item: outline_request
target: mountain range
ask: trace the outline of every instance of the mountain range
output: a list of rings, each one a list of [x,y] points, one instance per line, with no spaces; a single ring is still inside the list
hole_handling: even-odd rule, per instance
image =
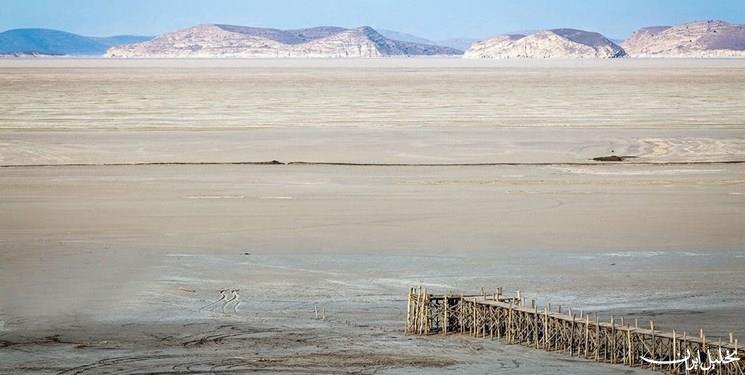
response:
[[[675,26],[665,26],[649,27],[638,30],[622,43],[622,47],[633,57],[745,57],[745,25],[733,24],[722,21],[705,21],[693,22]]]
[[[466,38],[435,41],[409,34],[383,29],[377,30],[367,26],[352,28],[325,26],[287,30],[218,24],[200,25],[163,34],[156,37],[129,35],[106,37],[89,37],[51,29],[15,29],[0,33],[0,55],[55,55],[125,57],[330,57],[363,57],[457,55],[463,54],[467,58],[497,59],[508,58],[562,58],[677,57],[745,57],[745,25],[710,20],[693,22],[672,26],[657,26],[641,28],[624,41],[613,40],[594,32],[567,28],[518,32],[493,37],[478,41]]]
[[[529,35],[516,34],[499,36],[474,43],[465,53],[464,58],[488,58],[493,59],[522,58],[618,58],[626,56],[625,50],[601,34],[577,29],[553,29],[533,33]]]
[[[113,47],[106,53],[107,57],[258,57],[281,58],[304,57],[369,57],[435,55],[460,55],[463,51],[448,47],[390,39],[382,35],[372,28],[367,26],[350,29],[326,26],[303,29],[286,30],[215,24],[205,24],[164,34],[148,42]]]
[[[51,55],[82,55],[99,56],[104,54],[111,47],[124,44],[139,43],[153,38],[146,36],[122,35],[107,37],[91,37],[50,29],[27,28],[25,29],[13,29],[0,33],[0,54],[28,54]]]

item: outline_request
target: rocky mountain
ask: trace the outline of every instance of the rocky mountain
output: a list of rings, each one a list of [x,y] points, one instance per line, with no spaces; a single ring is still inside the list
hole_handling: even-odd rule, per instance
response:
[[[14,29],[0,33],[0,54],[9,55],[88,55],[93,56],[102,55],[110,48],[117,45],[142,42],[153,38],[144,36],[130,36],[126,35],[109,37],[89,37],[51,29],[30,29]]]
[[[528,35],[519,34],[503,35],[474,43],[465,53],[464,58],[485,58],[489,59],[520,58],[620,58],[626,55],[623,49],[599,33],[573,29],[553,29],[538,32]]]
[[[675,26],[660,26],[643,28],[635,32],[626,40],[622,44],[623,48],[633,57],[720,57],[745,56],[745,25],[733,24],[722,21],[698,21]]]
[[[148,42],[113,47],[105,55],[111,57],[271,57],[279,58],[292,57],[331,57],[336,58],[429,55],[459,55],[461,51],[447,47],[389,39],[368,26],[351,29],[336,27],[317,27],[305,29],[285,30],[214,24],[205,24],[164,34]]]

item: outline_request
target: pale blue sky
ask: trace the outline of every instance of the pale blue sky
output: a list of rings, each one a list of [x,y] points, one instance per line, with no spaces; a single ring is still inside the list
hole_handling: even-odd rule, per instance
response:
[[[220,23],[281,28],[296,28],[320,25],[332,25],[350,27],[365,25],[405,32],[433,39],[444,39],[454,37],[482,37],[512,31],[564,27],[570,27],[598,31],[610,37],[625,37],[637,27],[680,23],[695,20],[716,19],[745,24],[745,0],[588,0],[584,1],[544,0],[503,1],[495,0],[305,0],[131,0],[127,1],[87,0],[0,0],[0,30],[27,27],[41,27],[59,29],[92,36],[119,34],[153,35],[202,23]]]

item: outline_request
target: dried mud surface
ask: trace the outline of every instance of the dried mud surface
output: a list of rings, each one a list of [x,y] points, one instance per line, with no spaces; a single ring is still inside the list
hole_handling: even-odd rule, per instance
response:
[[[421,285],[435,292],[520,289],[529,299],[633,321],[654,319],[658,328],[694,332],[702,327],[710,338],[745,332],[745,164],[729,163],[745,159],[744,61],[648,61],[531,63],[393,59],[381,61],[125,61],[69,60],[0,61],[0,152],[0,176],[0,374],[138,374],[289,373],[430,374],[435,373],[614,374],[643,372],[459,335],[409,338],[402,333],[407,287]],[[611,155],[636,156],[621,162],[594,162],[592,158]]]

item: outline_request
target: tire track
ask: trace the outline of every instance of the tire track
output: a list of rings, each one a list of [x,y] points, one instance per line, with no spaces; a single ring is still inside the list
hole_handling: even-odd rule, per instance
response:
[[[200,308],[199,311],[214,311],[218,309],[224,314],[238,314],[238,309],[242,302],[240,298],[239,289],[234,289],[230,290],[226,289],[221,289],[219,292],[219,298],[212,302]]]
[[[231,290],[231,299],[230,299],[223,304],[222,308],[222,312],[227,315],[226,309],[228,306],[235,302],[235,305],[232,306],[232,313],[237,313],[237,306],[240,302],[239,288],[234,290]]]
[[[204,309],[212,308],[218,304],[222,301],[224,301],[227,297],[226,293],[228,289],[221,289],[223,290],[219,290],[220,296],[217,300],[212,302],[207,305],[203,306],[200,310],[201,311],[206,310]]]

